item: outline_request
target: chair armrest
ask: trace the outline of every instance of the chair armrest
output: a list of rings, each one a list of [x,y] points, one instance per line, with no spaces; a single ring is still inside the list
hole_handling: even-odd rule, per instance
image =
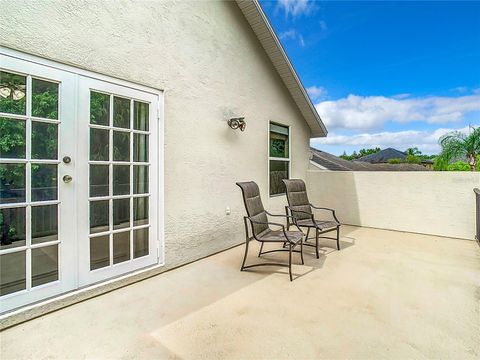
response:
[[[276,223],[270,222],[266,222],[255,220],[250,217],[245,217],[248,218],[252,223],[263,224],[272,225],[281,227],[283,232],[286,239],[289,243],[294,244],[293,241],[290,240],[286,232],[285,227],[283,224]],[[255,240],[256,239],[258,240],[255,235],[254,233]]]
[[[334,218],[337,222],[339,222],[336,216],[335,211],[334,209],[324,207],[320,207],[314,206],[314,205],[310,203],[309,205],[314,209],[320,210],[324,210],[331,211]]]

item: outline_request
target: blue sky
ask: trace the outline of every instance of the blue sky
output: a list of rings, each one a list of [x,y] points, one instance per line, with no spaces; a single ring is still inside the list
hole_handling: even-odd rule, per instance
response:
[[[439,151],[438,138],[452,129],[467,132],[469,125],[480,125],[480,2],[447,2],[443,1],[407,2],[389,2],[280,0],[260,2],[318,111],[329,131],[328,138],[311,140],[311,146],[336,154],[347,153],[366,147],[394,147],[400,150],[416,146],[428,155]]]

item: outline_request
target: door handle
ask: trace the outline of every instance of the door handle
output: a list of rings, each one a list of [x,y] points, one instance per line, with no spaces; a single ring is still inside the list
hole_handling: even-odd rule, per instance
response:
[[[68,175],[64,175],[63,178],[62,177],[64,183],[69,183],[73,180],[72,176]]]

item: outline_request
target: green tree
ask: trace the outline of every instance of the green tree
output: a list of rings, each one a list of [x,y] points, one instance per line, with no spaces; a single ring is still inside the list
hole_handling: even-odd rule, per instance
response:
[[[463,158],[467,160],[469,166],[471,171],[477,170],[478,156],[480,153],[480,127],[471,127],[471,130],[469,134],[465,134],[461,132],[455,131],[449,133],[443,136],[438,140],[442,148],[442,152],[439,156],[440,160],[436,160],[444,165],[456,160]]]

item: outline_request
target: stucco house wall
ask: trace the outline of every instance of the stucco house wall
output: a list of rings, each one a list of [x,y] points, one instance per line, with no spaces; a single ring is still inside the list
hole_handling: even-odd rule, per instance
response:
[[[272,121],[291,126],[292,164],[291,177],[305,177],[307,171],[310,130],[259,42],[235,2],[200,1],[192,2],[130,1],[87,1],[63,0],[59,1],[5,1],[1,3],[0,28],[1,44],[7,47],[144,85],[163,90],[165,95],[164,111],[165,129],[165,270],[224,249],[244,240],[242,217],[244,212],[240,191],[235,185],[235,181],[256,180],[260,186],[265,206],[274,211],[282,211],[286,201],[284,196],[268,198],[268,124]],[[233,116],[244,116],[247,123],[246,132],[234,131],[228,127],[225,120]],[[231,214],[226,216],[226,207],[231,208]]]

